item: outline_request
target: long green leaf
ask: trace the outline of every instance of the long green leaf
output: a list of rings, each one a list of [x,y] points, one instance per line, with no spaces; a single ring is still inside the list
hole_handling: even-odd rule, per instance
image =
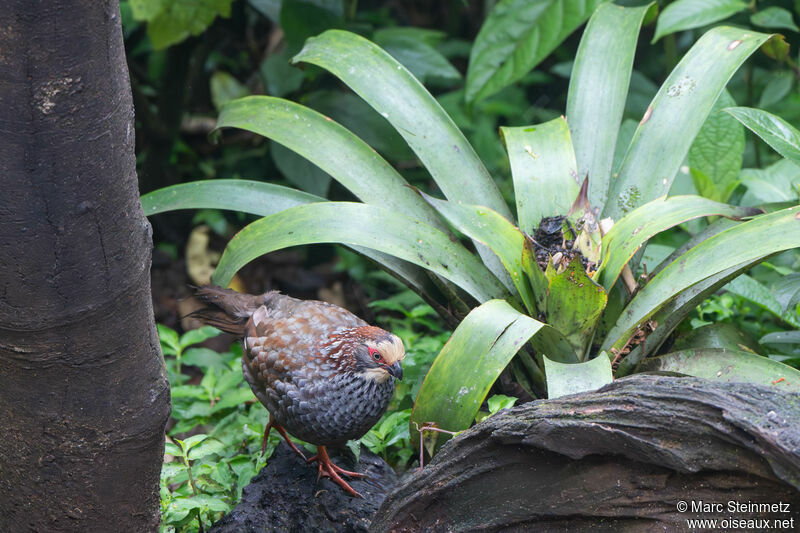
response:
[[[608,290],[614,285],[624,267],[644,243],[653,236],[669,228],[698,217],[717,215],[737,219],[755,214],[759,211],[750,208],[727,205],[697,196],[687,195],[656,199],[630,212],[619,220],[603,238],[602,262],[594,276],[595,280]]]
[[[634,135],[617,178],[612,183],[608,202],[603,214],[617,220],[626,212],[667,193],[694,139],[728,80],[743,62],[767,39],[767,35],[738,28],[717,27],[704,34],[686,54],[664,83],[650,105]]]
[[[496,254],[509,274],[524,304],[531,314],[536,314],[536,307],[530,286],[524,274],[522,260],[524,236],[511,222],[496,212],[483,206],[465,205],[437,199],[421,193],[425,199],[429,203],[449,222],[457,229],[469,237],[485,245]]]
[[[418,427],[432,423],[442,430],[459,431],[469,427],[492,385],[520,348],[533,337],[557,335],[554,329],[515,310],[503,300],[491,300],[474,309],[460,324],[437,357],[426,376],[415,402],[411,417],[411,434],[413,442],[418,442]],[[437,448],[449,437],[445,434],[433,433],[429,438],[436,439]]]
[[[371,42],[355,34],[338,30],[330,30],[310,39],[292,61],[312,63],[332,72],[388,120],[405,139],[429,171],[439,187],[448,199],[487,206],[510,218],[510,212],[490,175],[462,133],[437,102],[409,71],[387,53]]]
[[[263,218],[247,226],[230,241],[219,263],[212,279],[218,285],[225,286],[240,268],[258,256],[286,247],[314,243],[335,242],[369,248],[400,258],[429,270],[456,284],[480,302],[496,297],[507,297],[507,292],[497,279],[479,262],[477,258],[458,243],[451,241],[448,235],[417,220],[382,207],[348,202],[323,202],[294,207]]]
[[[592,206],[605,206],[611,176],[615,146],[626,101],[637,40],[642,21],[652,3],[642,7],[628,8],[609,3],[598,6],[585,28],[577,53],[570,81],[567,103],[567,117],[577,162],[579,176],[589,175],[589,201]]]
[[[666,7],[657,20],[656,30],[652,42],[655,42],[662,37],[676,32],[708,25],[726,19],[734,14],[747,8],[747,3],[741,0],[677,0]]]
[[[613,375],[611,361],[605,352],[601,352],[597,357],[586,362],[574,364],[565,364],[552,361],[546,358],[544,360],[545,372],[547,380],[548,394],[549,399],[557,398],[562,396],[595,390],[613,381]]]
[[[800,246],[800,206],[765,215],[723,231],[691,249],[656,275],[633,299],[603,342],[602,349],[621,348],[637,327],[651,316],[673,297],[694,284],[741,263],[757,260],[771,254]]]
[[[509,156],[514,185],[520,229],[528,233],[533,233],[534,228],[538,227],[543,216],[566,215],[578,194],[582,180],[578,175],[569,129],[565,119],[561,117],[539,125],[527,127],[504,127],[500,128]]]
[[[490,207],[510,220],[511,214],[494,181],[463,134],[439,104],[409,71],[389,54],[373,43],[353,33],[337,30],[330,30],[307,40],[302,50],[293,58],[293,62],[306,62],[322,67],[338,77],[385,118],[403,137],[425,166],[444,194],[450,200]],[[493,253],[484,247],[477,245],[478,252],[491,271],[510,287],[510,282]]]
[[[654,314],[651,319],[656,328],[646,338],[645,342],[638,346],[628,355],[623,359],[617,369],[616,375],[620,377],[630,374],[644,358],[656,353],[663,343],[678,325],[682,321],[703,301],[710,295],[716,292],[732,279],[762,261],[760,257],[758,260],[739,264],[727,269],[691,286],[677,295]]]
[[[201,209],[208,208],[240,211],[265,216],[302,204],[325,201],[325,199],[305,192],[269,183],[248,180],[228,179],[216,179],[185,183],[164,188],[142,195],[141,200],[145,215],[149,216],[163,212],[182,209]]]
[[[268,216],[299,205],[325,201],[324,199],[301,191],[273,184],[247,180],[223,179],[215,179],[181,184],[168,187],[142,195],[141,200],[145,214],[149,216],[163,212],[184,209],[214,209],[233,210],[263,216]],[[435,292],[429,279],[421,269],[398,258],[362,247],[352,246],[353,249],[370,258],[406,283],[432,305],[437,305],[430,299]]]
[[[534,2],[527,0],[501,0],[494,7],[481,27],[471,51],[466,84],[466,101],[472,102],[485,98],[523,77],[551,52],[570,34],[591,15],[597,5],[606,0],[542,0]]]
[[[407,181],[374,150],[348,130],[320,113],[290,101],[266,96],[251,96],[228,103],[219,115],[216,128],[232,127],[247,130],[272,139],[301,155],[332,176],[365,203],[379,204],[409,215],[439,229],[445,229],[442,221],[408,186]]]
[[[787,323],[795,327],[800,327],[800,317],[792,310],[788,310],[784,312],[780,303],[772,292],[765,286],[751,277],[746,275],[742,275],[731,281],[725,288],[728,291],[738,295],[766,310]]]
[[[735,107],[724,109],[757,135],[779,153],[796,164],[800,166],[800,132],[782,118],[762,110],[743,107]]]
[[[800,371],[782,363],[745,351],[708,348],[710,349],[685,350],[671,353],[645,361],[639,368],[643,371],[667,371],[724,382],[742,382],[773,387],[778,390],[800,393]]]

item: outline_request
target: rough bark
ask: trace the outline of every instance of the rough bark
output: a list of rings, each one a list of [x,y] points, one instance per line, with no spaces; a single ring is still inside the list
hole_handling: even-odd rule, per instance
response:
[[[244,490],[241,502],[211,529],[211,533],[237,533],[245,531],[253,533],[277,531],[340,532],[366,532],[375,513],[388,492],[397,483],[397,476],[388,464],[379,457],[363,449],[357,465],[351,453],[330,449],[330,456],[334,463],[345,469],[367,474],[369,478],[349,480],[351,486],[364,497],[354,499],[327,478],[317,481],[317,468],[313,465],[308,465],[282,442],[267,464]]]
[[[0,425],[4,433],[0,456],[0,531],[155,531],[159,521],[158,481],[164,441],[163,430],[169,411],[169,391],[153,321],[149,281],[151,231],[139,203],[135,170],[133,114],[117,0],[8,0],[0,11],[0,254]]]
[[[800,523],[800,396],[760,386],[652,376],[638,376],[619,380],[595,393],[529,403],[490,418],[444,445],[430,465],[397,487],[385,500],[370,529],[376,531],[688,531],[686,518],[795,519],[794,528]],[[730,513],[728,502],[787,503],[789,512],[751,510]],[[723,503],[723,512],[692,512],[691,504],[697,501]],[[676,508],[681,500],[690,507],[685,513]]]

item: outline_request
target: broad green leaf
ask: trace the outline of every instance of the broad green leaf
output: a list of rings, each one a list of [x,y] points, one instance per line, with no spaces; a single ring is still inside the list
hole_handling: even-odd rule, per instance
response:
[[[655,358],[646,360],[639,369],[643,371],[661,371],[672,372],[724,382],[741,382],[773,387],[777,390],[800,393],[800,371],[782,363],[745,351],[709,348],[709,349],[686,350],[671,353]]]
[[[217,371],[221,371],[227,368],[224,358],[216,351],[206,348],[190,348],[183,354],[182,361],[182,365],[191,365],[198,366],[202,368],[214,367]]]
[[[774,6],[770,6],[751,15],[750,19],[751,23],[762,28],[773,29],[788,29],[800,33],[800,29],[794,22],[792,13],[786,9]]]
[[[215,109],[219,110],[227,103],[235,99],[251,94],[248,88],[229,73],[222,71],[217,71],[211,76],[210,83],[210,87],[211,99]]]
[[[667,6],[659,16],[657,22],[655,34],[652,41],[653,43],[662,37],[676,32],[705,26],[725,19],[747,8],[747,3],[741,0],[677,0]]]
[[[373,43],[355,34],[343,31],[331,30],[308,40],[302,50],[293,58],[293,62],[306,62],[322,67],[338,77],[393,125],[426,167],[442,192],[449,200],[490,207],[510,220],[511,214],[494,181],[463,134],[439,104],[407,69],[389,54]],[[478,252],[492,272],[502,280],[507,281],[502,267],[491,252],[479,245]],[[373,198],[383,199],[383,195],[376,195],[373,190]]]
[[[158,213],[178,209],[211,208],[233,210],[264,216],[268,216],[292,207],[325,200],[316,196],[292,189],[272,184],[245,180],[227,180],[219,179],[181,184],[157,190],[142,196],[141,200],[145,214],[149,216]],[[354,246],[353,249],[375,261],[397,276],[425,299],[435,290],[425,273],[411,264],[391,256],[360,247]]]
[[[765,203],[784,202],[789,201],[796,204],[798,200],[798,187],[800,187],[800,166],[787,159],[783,159],[763,169],[744,169],[740,175],[741,182],[747,187],[748,191],[742,199],[742,205],[759,205]]]
[[[301,69],[289,65],[290,55],[289,47],[285,47],[282,51],[270,54],[261,64],[259,70],[260,75],[266,87],[267,94],[277,97],[283,97],[299,89],[302,85],[305,76]]]
[[[635,296],[602,344],[602,349],[621,348],[627,341],[638,325],[643,323],[675,296],[696,283],[744,262],[755,261],[771,254],[800,246],[800,206],[760,216],[718,233],[690,250],[661,271]]]
[[[184,498],[175,499],[169,506],[177,512],[187,512],[196,509],[205,509],[216,512],[225,512],[230,511],[231,506],[223,500],[207,494],[197,494]]]
[[[198,434],[189,437],[183,440],[176,440],[181,446],[184,451],[189,451],[195,446],[196,446],[208,438],[210,436],[206,434]]]
[[[681,351],[689,349],[728,349],[751,352],[756,355],[760,354],[761,348],[755,340],[733,323],[717,322],[690,331],[676,336],[670,351]]]
[[[550,279],[546,305],[547,313],[547,323],[554,327],[564,335],[582,360],[585,349],[590,340],[602,312],[605,308],[608,298],[605,290],[587,277],[580,257],[576,256],[563,272],[557,273]]]
[[[509,218],[510,213],[492,178],[460,131],[436,101],[404,66],[373,43],[355,34],[343,31],[331,30],[307,41],[303,49],[293,58],[293,62],[305,62],[314,64],[332,72],[388,120],[405,139],[429,171],[439,187],[448,199],[465,203],[485,205]]]
[[[370,248],[418,265],[440,275],[459,286],[480,302],[496,297],[507,296],[505,288],[474,256],[458,243],[451,241],[448,235],[417,220],[384,207],[344,202],[323,202],[294,207],[266,217],[247,226],[230,241],[211,280],[216,284],[225,287],[240,268],[258,256],[286,247],[316,243],[339,243]]]
[[[466,101],[472,102],[485,98],[525,76],[579,26],[586,21],[595,9],[604,0],[544,0],[533,2],[526,0],[500,0],[494,7],[481,27],[471,51],[466,84]]]
[[[514,406],[518,399],[518,398],[506,396],[507,395],[498,394],[492,396],[488,398],[487,403],[488,408],[490,414],[494,414],[504,409],[508,409]]]
[[[162,324],[157,324],[157,330],[160,342],[164,347],[164,352],[173,355],[177,354],[181,349],[178,335],[176,331]]]
[[[644,116],[632,140],[617,178],[612,181],[609,202],[605,207],[604,216],[618,220],[626,212],[667,193],[692,143],[728,80],[743,62],[767,39],[767,35],[737,28],[717,27],[704,34],[685,55],[663,84]]]
[[[776,104],[785,98],[791,91],[794,84],[794,74],[789,70],[778,70],[770,73],[769,78],[762,92],[758,102],[757,107],[762,109]]]
[[[739,295],[765,310],[771,313],[785,322],[795,327],[800,327],[800,317],[792,310],[788,310],[784,312],[780,303],[775,297],[773,293],[765,286],[749,276],[743,275],[731,281],[724,289]]]
[[[256,399],[251,389],[247,388],[237,388],[224,394],[219,402],[215,403],[211,410],[212,413],[249,402],[255,401]]]
[[[166,441],[165,446],[165,455],[170,455],[176,457],[183,457],[183,452],[180,447],[175,444]]]
[[[603,238],[602,262],[593,278],[608,290],[615,284],[623,268],[646,241],[658,233],[682,223],[699,217],[717,215],[736,219],[757,214],[756,209],[727,205],[697,196],[686,195],[653,200],[622,217]]]
[[[800,330],[793,331],[782,331],[770,333],[762,337],[759,341],[760,344],[800,344]]]
[[[439,52],[429,44],[415,36],[403,31],[391,31],[395,30],[403,30],[407,28],[389,28],[375,33],[374,38],[376,44],[380,46],[406,67],[421,83],[431,85],[441,85],[450,86],[462,79],[461,73]]]
[[[378,204],[407,214],[435,227],[443,228],[443,224],[428,205],[407,186],[407,182],[381,157],[371,148],[345,128],[313,110],[289,101],[266,96],[251,96],[229,103],[218,117],[217,128],[233,127],[247,130],[270,138],[301,155],[329,174],[364,202]]]
[[[536,305],[527,280],[524,275],[522,261],[524,236],[513,224],[496,212],[483,206],[465,205],[437,199],[421,193],[426,200],[449,222],[457,229],[469,237],[485,245],[498,256],[510,277],[528,311],[532,314],[536,314]]]
[[[726,202],[733,191],[737,187],[745,145],[744,128],[732,117],[722,111],[723,108],[734,106],[735,102],[727,91],[722,91],[707,119],[691,146],[688,157],[693,177],[698,170],[709,181],[698,184],[697,178],[694,184],[702,196],[720,202]]]
[[[214,454],[220,454],[226,449],[226,445],[222,442],[214,438],[207,438],[190,449],[188,453],[188,460],[195,460]]]
[[[472,310],[454,332],[437,357],[426,376],[415,402],[411,417],[410,431],[412,442],[418,446],[419,433],[417,428],[434,422],[438,428],[450,431],[459,431],[469,427],[494,382],[522,346],[532,337],[558,335],[554,329],[517,311],[503,300],[491,300]],[[437,448],[450,437],[446,434],[434,432],[428,438],[435,439]]]
[[[800,166],[800,132],[782,118],[762,110],[742,107],[724,109],[757,135],[779,153],[796,164]]]
[[[179,43],[191,35],[200,35],[219,16],[226,18],[230,16],[232,0],[207,0],[200,2],[193,0],[160,0],[161,10],[148,9],[148,19],[147,31],[154,48],[158,50]],[[155,3],[145,0],[139,0],[135,3]],[[136,17],[137,10],[133,9]]]
[[[203,327],[186,332],[180,339],[180,345],[183,349],[191,345],[200,343],[210,338],[218,336],[222,331],[210,326],[203,326]]]
[[[288,148],[276,142],[270,142],[270,155],[277,168],[290,184],[299,189],[315,196],[326,197],[331,186],[331,176],[312,162]]]
[[[774,284],[772,288],[775,298],[778,302],[782,312],[796,308],[800,303],[800,273],[792,273],[785,276]]]
[[[592,206],[603,206],[606,202],[616,144],[629,87],[632,65],[639,33],[643,18],[652,4],[640,7],[626,8],[610,3],[599,5],[590,19],[583,33],[571,74],[567,103],[567,117],[576,159],[578,176],[589,175],[589,201]]]
[[[569,129],[565,119],[561,117],[545,123],[528,127],[501,127],[500,130],[508,152],[514,184],[520,230],[531,234],[539,225],[542,218],[557,215],[566,215],[578,194],[582,180],[578,175]]]
[[[782,34],[776,34],[760,47],[763,53],[769,57],[781,63],[785,61],[789,55],[790,47],[789,43],[787,43]]]
[[[544,362],[548,391],[548,398],[552,399],[568,395],[595,390],[613,381],[611,361],[605,352],[601,352],[597,357],[583,363],[569,364],[558,363],[545,358]]]

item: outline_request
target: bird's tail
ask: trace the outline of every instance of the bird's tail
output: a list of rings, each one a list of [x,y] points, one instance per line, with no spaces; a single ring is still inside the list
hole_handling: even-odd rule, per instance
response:
[[[244,336],[246,323],[254,312],[269,299],[272,293],[257,296],[239,293],[233,290],[210,286],[195,287],[195,296],[203,302],[206,306],[189,314],[188,317],[195,318],[206,324],[237,336]]]

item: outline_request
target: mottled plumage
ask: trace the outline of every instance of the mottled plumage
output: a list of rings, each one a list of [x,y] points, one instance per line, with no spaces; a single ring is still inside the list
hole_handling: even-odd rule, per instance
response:
[[[198,296],[211,306],[192,314],[207,323],[243,337],[243,374],[256,396],[271,414],[270,425],[285,435],[283,429],[300,439],[319,446],[320,475],[329,475],[349,492],[356,494],[335,472],[346,473],[331,463],[323,467],[328,458],[323,446],[340,446],[349,440],[360,438],[384,413],[394,391],[394,378],[403,378],[400,363],[404,356],[402,342],[395,335],[368,324],[345,309],[321,301],[303,301],[273,292],[255,296],[212,287],[198,288]]]

